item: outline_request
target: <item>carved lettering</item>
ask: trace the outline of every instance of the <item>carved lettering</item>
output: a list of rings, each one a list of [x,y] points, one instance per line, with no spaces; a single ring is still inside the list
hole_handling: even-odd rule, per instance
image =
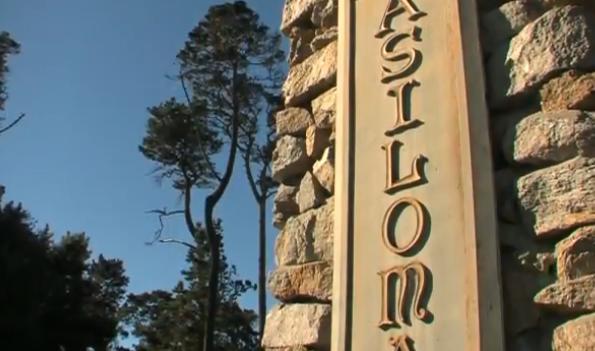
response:
[[[379,272],[382,284],[381,309],[381,319],[379,323],[379,327],[389,327],[398,324],[405,324],[407,321],[405,317],[406,302],[410,303],[412,313],[416,319],[421,320],[425,319],[428,314],[427,308],[422,307],[422,299],[427,290],[426,281],[426,271],[424,265],[418,262],[413,262],[404,266],[397,266],[385,271]],[[406,295],[410,290],[408,289],[412,279],[414,279],[415,287],[412,298]],[[394,307],[390,306],[390,293],[393,288],[396,293],[394,300]]]
[[[398,85],[388,91],[388,96],[395,97],[396,105],[395,121],[393,126],[384,133],[389,136],[399,133],[405,129],[414,127],[423,123],[419,120],[411,117],[406,108],[405,99],[406,93],[410,98],[410,93],[413,88],[414,87],[420,84],[416,81],[412,79],[404,83]]]
[[[413,27],[410,33],[394,33],[385,41],[381,48],[381,56],[387,61],[393,62],[400,61],[406,62],[403,66],[397,69],[392,69],[388,66],[384,65],[382,67],[382,75],[381,82],[386,83],[413,74],[421,62],[421,53],[417,50],[413,48],[401,49],[397,49],[397,45],[402,41],[410,37],[414,41],[421,41],[420,35],[421,29],[418,27]]]
[[[416,185],[424,181],[423,172],[423,163],[425,159],[422,155],[417,155],[411,164],[411,169],[410,174],[404,177],[399,177],[399,151],[403,144],[396,140],[393,141],[383,146],[382,149],[385,150],[386,158],[386,186],[384,191],[387,193],[393,193],[398,190],[407,187]]]
[[[388,4],[383,16],[379,29],[375,36],[377,38],[382,38],[388,33],[392,32],[394,30],[390,27],[394,18],[405,11],[409,13],[409,20],[415,20],[425,15],[425,13],[421,12],[412,0],[388,0]]]
[[[411,351],[410,346],[409,348],[410,341],[409,337],[406,335],[401,335],[396,337],[392,336],[389,339],[389,345],[395,349],[392,351]]]
[[[425,226],[425,218],[423,206],[419,201],[411,197],[405,197],[407,198],[402,198],[393,203],[384,216],[383,227],[383,244],[392,252],[399,255],[404,255],[411,251],[421,239]],[[416,229],[413,237],[406,246],[400,247],[397,243],[394,234],[395,225],[402,211],[407,207],[411,207],[414,209],[416,217]]]

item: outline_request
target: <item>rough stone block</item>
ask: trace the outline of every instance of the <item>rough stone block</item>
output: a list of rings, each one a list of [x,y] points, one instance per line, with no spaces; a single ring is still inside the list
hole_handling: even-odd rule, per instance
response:
[[[334,168],[334,147],[330,146],[325,149],[321,158],[314,163],[313,168],[313,173],[316,178],[321,185],[329,194],[333,194],[334,190],[334,179],[335,175]]]
[[[325,46],[337,40],[338,36],[338,31],[337,27],[332,27],[315,36],[311,42],[310,45],[312,51],[317,51],[321,49]]]
[[[481,15],[480,22],[482,31],[482,45],[485,52],[490,53],[522,30],[527,25],[536,19],[544,13],[545,9],[534,1],[528,0],[516,0],[504,4],[498,8]]]
[[[317,209],[289,218],[277,238],[275,248],[277,266],[288,265],[295,265],[319,261],[332,261],[333,249],[333,203],[332,199],[328,199],[327,204]]]
[[[311,21],[316,27],[321,28],[330,28],[338,25],[338,0],[322,0],[324,1],[319,1],[314,5],[311,17]]]
[[[281,30],[284,34],[289,35],[291,31],[291,28],[297,25],[310,22],[313,10],[315,5],[321,3],[325,4],[327,0],[285,0],[281,24]]]
[[[573,110],[561,110],[553,112],[538,112],[521,120],[507,131],[503,139],[503,152],[508,162],[538,166],[542,166],[564,161],[580,155],[587,156],[595,156],[595,114]]]
[[[554,331],[553,339],[552,343],[553,351],[590,351],[595,350],[595,314],[589,314],[570,321],[558,327]]]
[[[595,223],[595,158],[577,157],[566,162],[530,173],[520,178],[517,182],[518,197],[523,221],[528,229],[532,230],[538,237],[551,237],[581,226]]]
[[[294,215],[299,213],[299,207],[296,200],[296,196],[299,189],[297,186],[290,186],[281,184],[278,188],[274,198],[274,202],[275,212],[281,213],[287,217]]]
[[[324,91],[335,85],[336,81],[337,67],[337,42],[335,41],[313,54],[301,63],[290,68],[287,78],[283,86],[283,94],[285,97],[285,102],[286,106],[298,106],[304,104]]]
[[[322,129],[318,128],[314,125],[311,125],[306,131],[306,152],[309,157],[314,160],[318,159],[322,154],[324,150],[329,144],[329,139],[331,132],[329,129]]]
[[[574,70],[570,70],[558,77],[547,82],[540,90],[541,100],[541,106],[544,111],[551,111],[571,109],[595,111],[595,73],[584,73]]]
[[[559,279],[563,281],[572,280],[588,275],[595,274],[595,226],[588,226],[577,229],[569,237],[556,244],[557,269]]]
[[[300,213],[303,213],[310,209],[318,207],[323,204],[325,198],[323,189],[316,178],[309,172],[305,174],[300,183],[299,190],[296,196],[297,201]]]
[[[315,29],[298,27],[293,27],[289,36],[290,40],[289,61],[290,65],[294,65],[299,63],[311,55],[314,51],[310,45],[315,36]]]
[[[561,70],[574,69],[587,69],[595,67],[595,15],[583,7],[573,6],[566,6],[559,8],[554,8],[527,26],[516,36],[511,41],[509,47],[505,46],[500,47],[489,60],[487,67],[490,105],[495,108],[504,108],[521,96],[534,92],[548,79]]]
[[[316,262],[307,264],[292,266],[279,266],[269,277],[269,289],[277,299],[283,302],[302,302],[306,300],[323,301],[330,302],[332,295],[332,265],[328,262]]]
[[[273,308],[266,317],[266,326],[262,341],[262,345],[266,348],[278,349],[289,348],[300,346],[314,347],[316,349],[324,349],[330,347],[331,306],[324,304],[289,304],[287,305],[280,305]]]
[[[336,113],[336,87],[333,87],[316,98],[312,102],[312,110],[316,126],[322,129],[331,129],[335,125]]]
[[[310,162],[306,153],[306,144],[304,139],[294,137],[287,135],[280,138],[277,142],[276,147],[273,153],[272,174],[273,179],[281,183],[285,182],[289,179],[296,176],[300,176],[307,172],[310,165]]]
[[[290,107],[277,113],[275,117],[276,131],[278,136],[290,135],[298,137],[305,137],[305,133],[308,127],[313,123],[313,119],[310,113],[306,109],[300,108],[294,108]]]
[[[556,283],[547,287],[541,291],[535,296],[534,301],[543,308],[562,314],[574,314],[588,312],[595,312],[595,275],[591,275],[572,280]]]

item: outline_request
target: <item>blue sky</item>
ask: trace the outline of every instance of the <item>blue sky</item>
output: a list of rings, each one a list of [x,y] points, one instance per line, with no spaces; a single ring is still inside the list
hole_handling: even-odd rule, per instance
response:
[[[165,184],[159,186],[149,174],[154,166],[136,150],[144,134],[148,107],[179,93],[178,84],[167,79],[164,75],[175,73],[174,59],[187,34],[204,15],[209,6],[223,1],[197,0],[2,0],[0,4],[0,30],[9,31],[22,46],[21,54],[10,59],[9,98],[4,116],[14,116],[24,112],[28,115],[18,126],[0,138],[0,181],[7,189],[5,200],[21,201],[41,225],[48,223],[56,234],[84,231],[90,236],[93,253],[123,259],[130,281],[131,292],[171,288],[180,278],[179,272],[184,266],[185,250],[181,247],[164,245],[146,246],[158,224],[157,219],[144,211],[165,206],[172,209],[180,206],[178,196]],[[257,209],[240,168],[236,174],[217,212],[224,222],[226,252],[231,262],[237,265],[241,277],[257,281]],[[274,29],[278,29],[282,6],[282,0],[247,0],[248,4]],[[168,221],[167,232],[178,238],[186,238],[182,221]],[[269,226],[269,270],[273,267],[272,246],[275,230]],[[196,219],[200,221],[202,194],[195,193]],[[257,297],[255,293],[242,298],[245,305],[254,309]]]

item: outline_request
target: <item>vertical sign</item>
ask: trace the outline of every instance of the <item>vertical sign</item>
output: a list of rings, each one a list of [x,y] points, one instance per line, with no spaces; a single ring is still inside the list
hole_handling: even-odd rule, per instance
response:
[[[340,4],[339,97],[338,105],[334,291],[333,300],[333,351],[503,351],[498,258],[492,173],[483,77],[478,37],[475,0],[341,0]]]

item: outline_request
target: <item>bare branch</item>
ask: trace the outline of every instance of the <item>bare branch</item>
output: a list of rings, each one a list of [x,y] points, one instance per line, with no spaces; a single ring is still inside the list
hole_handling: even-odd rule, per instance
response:
[[[23,114],[22,112],[14,121],[10,123],[7,127],[0,129],[0,134],[1,134],[7,131],[13,127],[21,121],[25,116],[24,112]]]
[[[157,242],[164,243],[168,243],[179,244],[187,247],[191,249],[192,250],[197,250],[197,247],[187,242],[180,240],[169,238],[165,239],[161,239]]]

